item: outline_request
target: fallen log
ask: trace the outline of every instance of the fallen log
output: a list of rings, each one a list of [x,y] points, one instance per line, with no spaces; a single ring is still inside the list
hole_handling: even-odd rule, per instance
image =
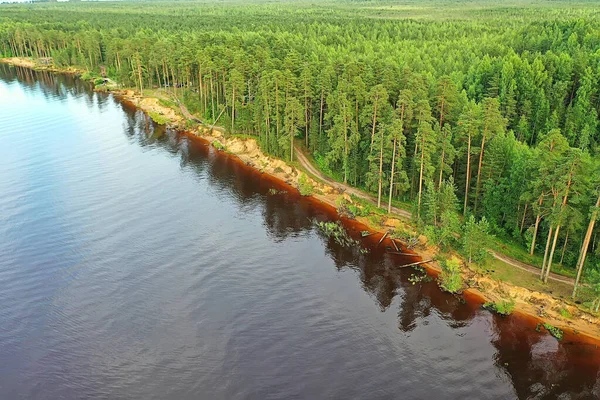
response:
[[[417,256],[416,254],[403,252],[395,251],[389,251],[386,253],[390,254],[406,256]]]
[[[396,252],[400,252],[400,251],[396,243],[394,238],[391,238],[391,241],[396,251]]]
[[[379,241],[377,245],[377,247],[384,241],[387,236],[389,232],[386,231]]]
[[[430,259],[427,259],[429,260],[424,260],[417,262],[407,264],[403,265],[397,266],[399,268],[403,268],[420,265],[423,264],[428,263],[434,260]]]

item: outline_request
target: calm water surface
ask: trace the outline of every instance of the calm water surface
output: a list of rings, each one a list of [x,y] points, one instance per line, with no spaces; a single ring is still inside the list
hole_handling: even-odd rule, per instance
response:
[[[516,316],[501,319],[439,291],[433,283],[413,286],[408,280],[413,271],[393,269],[399,261],[377,249],[365,255],[323,238],[310,220],[334,220],[333,213],[292,193],[270,195],[274,183],[195,140],[155,126],[142,114],[106,95],[93,93],[88,85],[72,78],[32,72],[0,65],[0,399],[586,399],[600,396],[599,370],[600,356],[595,346],[571,342],[559,343]]]

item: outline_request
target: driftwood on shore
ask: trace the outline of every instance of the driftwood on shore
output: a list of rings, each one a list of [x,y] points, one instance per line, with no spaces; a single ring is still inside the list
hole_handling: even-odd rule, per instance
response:
[[[377,245],[377,247],[384,241],[387,236],[389,232],[386,231],[379,241]]]
[[[428,263],[434,260],[430,259],[427,259],[429,260],[424,260],[407,264],[397,266],[397,268],[403,268],[415,266]]]
[[[397,251],[389,251],[386,253],[390,254],[406,256],[415,256],[417,255],[413,253],[409,253]]]

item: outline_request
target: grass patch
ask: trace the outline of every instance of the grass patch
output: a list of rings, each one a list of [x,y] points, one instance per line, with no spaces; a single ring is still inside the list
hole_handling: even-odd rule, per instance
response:
[[[541,269],[543,261],[542,255],[536,254],[530,255],[528,250],[521,245],[520,244],[494,237],[490,240],[489,245],[490,249],[507,256],[520,261],[531,265]],[[575,277],[575,270],[564,266],[558,263],[557,260],[561,257],[555,256],[555,261],[552,266],[552,272],[558,274],[570,277]]]
[[[178,107],[176,105],[173,101],[165,99],[166,98],[158,98],[158,101],[161,106],[170,108],[175,109]]]
[[[156,123],[160,125],[164,125],[171,121],[170,120],[164,116],[158,113],[154,112],[148,112],[148,114],[152,120]]]
[[[215,140],[212,142],[212,146],[216,149],[220,151],[227,151],[227,147],[223,144],[217,140]]]
[[[564,318],[571,319],[572,317],[571,313],[565,308],[561,308],[559,312],[562,317]]]
[[[573,285],[549,279],[547,283],[543,283],[539,278],[539,274],[529,272],[505,263],[503,261],[493,258],[488,263],[485,268],[481,268],[478,272],[489,274],[490,277],[509,283],[516,286],[553,295],[555,297],[565,300],[570,300],[573,289]],[[578,294],[578,299],[585,301],[592,301],[594,296],[583,288]]]
[[[505,316],[510,315],[514,310],[515,306],[515,302],[511,299],[510,301],[503,300],[496,302],[487,302],[483,304],[483,308],[484,308],[500,315]]]

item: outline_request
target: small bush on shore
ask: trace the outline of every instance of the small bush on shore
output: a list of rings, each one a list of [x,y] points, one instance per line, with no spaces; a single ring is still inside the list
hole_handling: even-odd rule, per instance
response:
[[[314,193],[314,189],[308,178],[305,174],[301,174],[298,181],[298,187],[299,191],[302,196],[308,196],[313,194]]]
[[[448,292],[452,293],[456,293],[460,292],[463,286],[463,280],[461,275],[461,271],[460,262],[456,258],[452,258],[447,260],[443,259],[440,261],[442,268],[442,272],[439,277],[439,284],[442,289]]]

